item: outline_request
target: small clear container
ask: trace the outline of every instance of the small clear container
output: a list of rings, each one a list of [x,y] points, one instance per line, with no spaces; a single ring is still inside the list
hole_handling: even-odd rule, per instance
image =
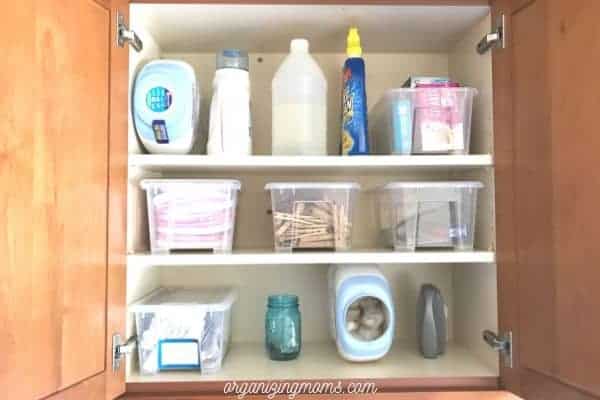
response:
[[[270,183],[266,185],[265,189],[270,191],[272,204],[274,239],[274,247],[277,252],[290,252],[296,249],[323,249],[346,250],[351,248],[352,222],[352,210],[357,192],[361,187],[355,183]]]
[[[231,180],[169,179],[147,179],[141,181],[141,187],[146,190],[147,196],[148,219],[151,253],[167,253],[173,250],[212,250],[216,252],[231,252],[233,244],[237,199],[238,193],[241,186],[239,181]]]
[[[236,292],[230,288],[159,288],[131,306],[129,310],[135,314],[139,366],[142,374],[154,374],[162,371],[177,370],[199,370],[203,373],[213,373],[219,370],[227,352],[231,334],[231,311],[236,299]]]
[[[417,154],[469,154],[473,97],[478,94],[476,89],[464,87],[427,87],[425,88],[405,88],[388,90],[375,106],[369,116],[371,148],[375,154],[398,154],[402,155]]]
[[[380,230],[384,242],[398,251],[413,251],[417,248],[453,248],[457,250],[473,250],[474,239],[477,193],[483,186],[480,182],[472,181],[462,181],[460,182],[396,182],[388,184],[378,190],[378,205],[380,224]]]

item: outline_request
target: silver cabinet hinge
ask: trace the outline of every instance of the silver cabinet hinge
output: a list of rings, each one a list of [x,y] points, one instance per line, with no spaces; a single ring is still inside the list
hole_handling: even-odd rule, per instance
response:
[[[498,335],[488,329],[483,332],[483,339],[494,351],[498,351],[503,361],[503,365],[508,368],[513,368],[513,335],[511,331]]]
[[[494,31],[486,35],[477,45],[477,52],[480,54],[484,54],[489,50],[493,48],[506,48],[506,44],[505,41],[506,37],[505,24],[505,17],[503,13],[502,15],[498,16],[494,27]]]
[[[127,43],[131,45],[138,53],[143,49],[143,42],[139,37],[134,31],[129,29],[125,22],[124,15],[117,11],[116,17],[117,29],[117,45],[120,47],[124,47]]]
[[[123,343],[120,334],[116,333],[117,334],[113,334],[112,341],[112,366],[113,372],[119,370],[121,363],[125,356],[132,353],[137,343],[137,337],[135,336],[130,337],[125,343]]]

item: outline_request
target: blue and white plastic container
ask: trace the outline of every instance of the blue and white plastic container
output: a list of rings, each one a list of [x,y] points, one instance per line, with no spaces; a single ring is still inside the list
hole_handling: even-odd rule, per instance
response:
[[[132,91],[132,116],[136,132],[145,149],[150,153],[165,154],[186,154],[190,152],[193,146],[197,135],[199,118],[200,96],[196,76],[192,67],[183,61],[169,60],[155,60],[145,65],[138,73]]]
[[[336,342],[339,354],[346,360],[356,362],[365,362],[378,360],[385,356],[391,348],[394,336],[395,324],[395,317],[394,304],[391,289],[385,277],[375,265],[347,266],[330,266],[329,275],[330,307],[331,317],[331,333]]]

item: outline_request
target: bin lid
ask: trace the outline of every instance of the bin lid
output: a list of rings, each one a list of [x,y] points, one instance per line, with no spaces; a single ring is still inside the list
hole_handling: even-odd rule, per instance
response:
[[[144,179],[140,182],[140,186],[145,190],[152,187],[163,187],[169,185],[179,185],[196,184],[212,186],[219,186],[228,187],[235,190],[241,190],[241,185],[240,181],[236,180],[203,179]]]
[[[478,95],[478,91],[476,88],[461,86],[459,87],[431,87],[409,88],[395,88],[387,89],[384,93],[384,97],[389,96],[402,94],[406,94],[427,93],[426,91],[432,89],[437,89],[442,90],[445,92],[449,92],[471,94],[474,96]]]
[[[478,181],[413,181],[409,182],[392,182],[385,185],[380,188],[384,190],[405,189],[416,189],[425,188],[423,189],[436,188],[448,189],[463,188],[476,189],[483,188],[484,185]]]
[[[357,183],[353,182],[277,182],[273,183],[267,183],[264,190],[299,189],[309,189],[332,190],[359,190],[361,186]]]
[[[164,310],[171,307],[200,308],[204,311],[211,312],[227,311],[237,299],[236,291],[232,288],[226,287],[200,288],[192,288],[162,287],[153,291],[129,307],[130,311],[134,312],[154,312]]]

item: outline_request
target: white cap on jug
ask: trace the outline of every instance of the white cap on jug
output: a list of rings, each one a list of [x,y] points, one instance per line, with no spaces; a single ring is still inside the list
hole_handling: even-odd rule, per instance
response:
[[[290,51],[293,52],[297,52],[308,53],[309,49],[309,44],[308,40],[304,39],[293,39],[290,44]]]

